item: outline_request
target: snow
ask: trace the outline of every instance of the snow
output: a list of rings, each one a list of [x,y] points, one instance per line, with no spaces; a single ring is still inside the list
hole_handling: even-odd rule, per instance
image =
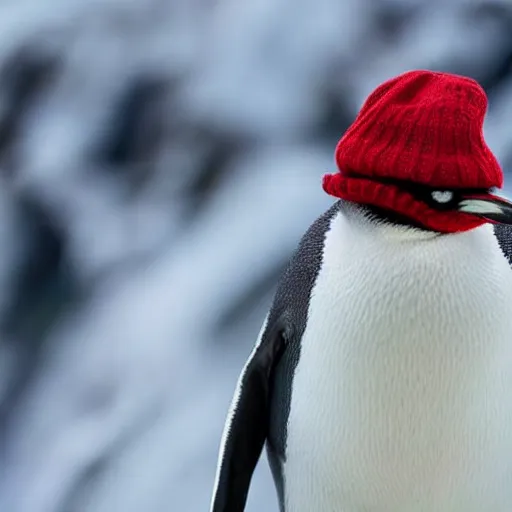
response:
[[[180,1],[5,0],[0,7],[0,134],[14,96],[9,87],[9,63],[22,46],[37,60],[56,59],[39,89],[17,107],[18,118],[6,143],[0,135],[0,398],[7,404],[0,414],[0,510],[15,512],[207,511],[224,419],[238,375],[272,299],[275,278],[307,227],[332,201],[320,190],[321,175],[334,169],[333,145],[370,90],[385,79],[412,68],[428,67],[467,73],[484,80],[495,75],[510,51],[510,38],[503,25],[504,12],[512,13],[507,1],[482,16],[490,2],[463,0],[428,2],[420,0],[263,0],[256,2],[190,0]],[[27,196],[36,201],[62,240],[63,256],[57,267],[44,269],[48,288],[27,288],[21,305],[13,306],[28,252],[34,250],[21,206]],[[485,136],[506,168],[512,164],[508,120],[512,104],[511,76],[506,74],[493,84]],[[275,492],[264,456],[253,479],[247,511],[277,511]],[[118,107],[129,88],[148,78],[163,83],[163,92],[147,91],[133,128]],[[32,326],[50,306],[56,308],[56,316],[33,337],[20,328],[1,327],[13,314]],[[54,296],[61,269],[65,269],[73,300]],[[332,94],[343,115],[333,125],[325,109]],[[125,147],[123,157],[107,157],[109,144]],[[119,123],[128,129],[116,139],[115,128]],[[13,58],[23,68],[22,57]]]

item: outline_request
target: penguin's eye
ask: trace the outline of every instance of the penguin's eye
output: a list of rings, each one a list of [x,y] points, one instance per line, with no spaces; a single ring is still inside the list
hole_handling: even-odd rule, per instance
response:
[[[432,199],[436,202],[440,204],[446,204],[450,202],[454,199],[454,193],[450,191],[433,191],[431,194]]]

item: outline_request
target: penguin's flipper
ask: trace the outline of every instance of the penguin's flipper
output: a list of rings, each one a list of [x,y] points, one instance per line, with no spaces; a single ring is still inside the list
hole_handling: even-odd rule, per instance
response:
[[[246,502],[251,478],[263,448],[267,435],[269,412],[270,377],[273,368],[277,362],[284,347],[284,337],[277,326],[270,327],[266,318],[255,346],[240,375],[225,425],[220,448],[215,487],[210,512],[243,512]]]

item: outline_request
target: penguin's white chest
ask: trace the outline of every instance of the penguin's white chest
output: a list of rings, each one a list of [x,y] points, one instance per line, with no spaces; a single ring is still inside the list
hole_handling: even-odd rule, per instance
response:
[[[301,342],[301,352],[294,379],[288,427],[286,462],[284,467],[286,512],[512,512],[512,273],[489,227],[483,227],[468,233],[428,239],[403,240],[375,229],[374,233],[359,231],[341,214],[333,220],[326,239],[323,263],[310,302],[308,323]]]

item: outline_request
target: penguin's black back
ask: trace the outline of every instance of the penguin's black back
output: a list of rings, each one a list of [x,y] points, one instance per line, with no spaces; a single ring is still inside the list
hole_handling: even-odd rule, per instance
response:
[[[511,265],[512,265],[512,226],[503,224],[495,224],[494,227],[494,232],[499,244],[501,249]]]
[[[300,342],[306,326],[311,292],[314,286],[321,266],[325,236],[329,228],[331,221],[340,210],[341,201],[338,201],[312,224],[301,240],[298,247],[282,277],[278,285],[274,301],[269,314],[268,327],[278,325],[285,339],[286,349],[273,371],[270,387],[270,420],[267,439],[267,451],[270,465],[275,481],[282,511],[284,494],[283,481],[283,466],[285,458],[287,431],[287,422],[289,414],[294,373],[300,356]]]

